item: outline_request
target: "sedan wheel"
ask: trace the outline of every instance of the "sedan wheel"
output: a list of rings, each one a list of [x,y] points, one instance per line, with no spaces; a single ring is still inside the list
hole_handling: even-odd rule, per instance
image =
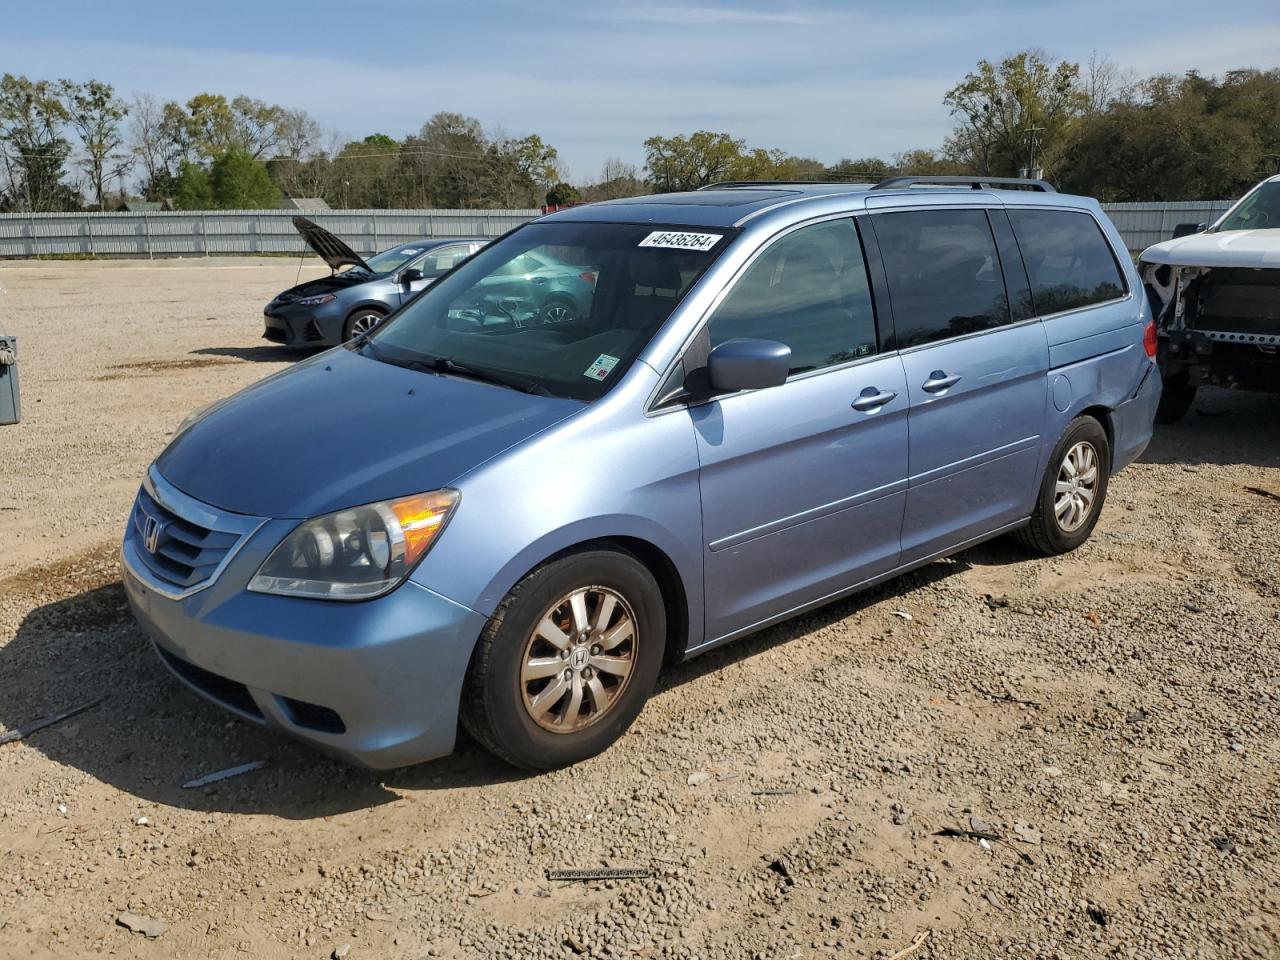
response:
[[[349,340],[368,333],[375,329],[384,319],[383,314],[373,310],[356,312],[347,321],[343,340]]]

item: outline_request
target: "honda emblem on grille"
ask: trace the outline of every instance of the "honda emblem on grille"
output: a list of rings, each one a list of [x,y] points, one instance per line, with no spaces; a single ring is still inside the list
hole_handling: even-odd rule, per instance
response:
[[[158,548],[160,537],[165,525],[153,516],[147,514],[143,534],[143,545],[149,553],[155,554]]]

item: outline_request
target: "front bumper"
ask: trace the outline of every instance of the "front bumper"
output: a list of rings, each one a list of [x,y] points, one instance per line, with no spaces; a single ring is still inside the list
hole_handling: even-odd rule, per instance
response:
[[[264,310],[264,339],[281,345],[301,347],[337,346],[341,341],[343,320],[340,309],[333,309],[334,302],[316,307],[287,304],[271,301]]]
[[[122,545],[123,583],[132,611],[169,669],[193,690],[242,717],[287,732],[351,763],[374,769],[395,768],[446,755],[453,749],[461,690],[471,652],[485,621],[483,616],[409,580],[387,596],[358,603],[307,600],[250,593],[242,588],[267,554],[297,521],[268,521],[256,530],[209,585],[178,597],[143,562],[141,538],[132,523]]]

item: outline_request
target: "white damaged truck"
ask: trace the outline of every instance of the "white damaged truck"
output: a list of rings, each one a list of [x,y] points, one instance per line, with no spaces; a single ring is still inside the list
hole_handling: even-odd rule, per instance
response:
[[[1280,393],[1280,175],[1261,182],[1211,225],[1181,225],[1173,239],[1151,246],[1141,254],[1139,269],[1157,321],[1159,338],[1158,359],[1165,386],[1156,421],[1169,424],[1184,417],[1200,385],[1210,385]]]

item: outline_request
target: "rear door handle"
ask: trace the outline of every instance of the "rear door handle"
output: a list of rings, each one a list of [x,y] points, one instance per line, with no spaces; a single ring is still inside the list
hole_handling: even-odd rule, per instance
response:
[[[934,393],[939,393],[953,386],[961,380],[960,375],[949,375],[940,370],[935,370],[930,374],[928,379],[922,384],[922,389],[927,392]]]
[[[873,412],[896,398],[897,392],[881,391],[875,387],[868,387],[863,390],[858,399],[852,402],[852,407],[856,410],[864,412]]]

